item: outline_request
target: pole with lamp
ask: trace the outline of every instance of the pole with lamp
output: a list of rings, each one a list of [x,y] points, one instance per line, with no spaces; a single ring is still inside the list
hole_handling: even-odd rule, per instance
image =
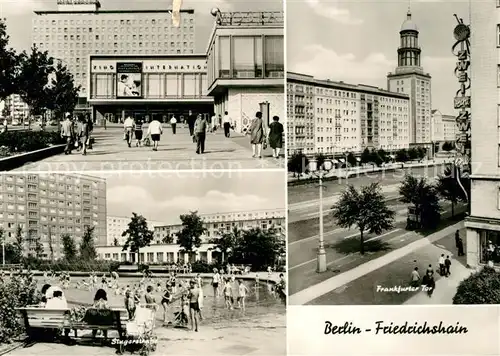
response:
[[[321,166],[318,166],[318,161],[314,159],[309,161],[309,171],[312,173],[317,175],[319,182],[319,239],[317,257],[317,272],[322,273],[327,270],[326,253],[324,242],[323,205],[323,188],[325,187],[323,183],[324,174],[329,172],[333,166],[332,161],[326,159]]]

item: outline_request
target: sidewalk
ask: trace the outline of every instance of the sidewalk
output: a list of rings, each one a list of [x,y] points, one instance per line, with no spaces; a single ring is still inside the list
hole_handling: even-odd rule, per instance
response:
[[[299,292],[289,297],[289,303],[295,305],[303,305],[315,300],[368,274],[401,259],[409,254],[434,243],[453,233],[458,229],[463,228],[463,222],[459,222],[435,233],[420,239],[399,249],[389,252],[383,256],[365,263],[346,272],[340,274],[320,283]]]
[[[160,141],[158,151],[152,151],[152,147],[135,147],[135,140],[130,148],[123,139],[123,129],[119,127],[109,127],[105,129],[99,126],[94,132],[95,143],[93,149],[88,151],[86,157],[75,151],[69,155],[57,155],[25,166],[18,169],[25,171],[56,171],[61,172],[117,170],[130,171],[173,170],[188,170],[201,169],[205,170],[226,169],[230,170],[247,169],[275,169],[284,167],[284,160],[275,160],[270,151],[266,150],[262,159],[253,158],[248,137],[237,137],[227,138],[220,132],[207,134],[205,153],[200,155],[195,152],[196,148],[189,134],[188,129],[181,127],[177,130],[177,134],[173,135],[169,127],[165,129]]]

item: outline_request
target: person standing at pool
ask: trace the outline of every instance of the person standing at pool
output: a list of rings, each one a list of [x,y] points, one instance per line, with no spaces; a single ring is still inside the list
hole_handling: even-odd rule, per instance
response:
[[[156,310],[157,306],[155,296],[154,298],[153,292],[154,290],[152,286],[148,286],[146,290],[145,299],[146,303],[146,307],[150,309]]]
[[[226,280],[225,278],[224,291],[224,295],[226,307],[231,310],[233,310],[232,299],[233,299],[232,290],[232,286],[231,286],[229,278],[227,278]]]
[[[195,280],[197,284],[198,290],[199,288],[199,298],[198,302],[199,306],[199,316],[201,321],[203,320],[202,311],[204,302],[203,285],[203,279],[202,279],[200,274],[198,273]]]
[[[133,320],[135,316],[136,307],[136,303],[135,302],[134,297],[132,297],[132,294],[130,289],[127,289],[125,293],[125,300],[124,298],[125,307],[128,313],[129,320]]]
[[[198,333],[198,326],[199,322],[198,319],[201,312],[199,304],[200,290],[197,286],[195,279],[190,281],[189,298],[189,307],[191,323],[191,329]]]
[[[245,310],[245,300],[248,293],[248,289],[245,284],[244,284],[242,279],[238,279],[238,296],[237,298],[238,308]]]
[[[221,279],[221,277],[217,269],[214,269],[214,274],[212,278],[212,285],[214,293],[214,297],[219,297],[220,293],[219,290],[219,286]]]
[[[168,323],[168,316],[169,306],[171,303],[173,299],[172,286],[169,284],[167,284],[166,288],[162,296],[161,305],[162,303],[163,311],[164,311],[163,316],[163,321],[164,323]]]

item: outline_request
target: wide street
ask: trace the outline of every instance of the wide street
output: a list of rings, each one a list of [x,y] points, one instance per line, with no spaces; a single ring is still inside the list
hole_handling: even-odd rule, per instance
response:
[[[396,220],[395,227],[379,236],[365,235],[367,254],[363,256],[359,255],[359,231],[343,229],[336,226],[329,213],[332,206],[338,198],[339,194],[346,187],[345,182],[325,182],[328,186],[326,191],[333,194],[325,194],[324,211],[324,234],[329,271],[324,274],[316,274],[316,256],[318,244],[319,222],[318,201],[311,199],[301,203],[290,204],[289,209],[288,246],[288,255],[290,294],[294,294],[323,280],[334,274],[342,273],[390,250],[397,249],[421,238],[420,234],[406,231],[407,205],[398,202],[398,176],[400,181],[405,173],[396,171],[391,173],[387,172],[383,175],[389,179],[382,180],[378,177],[359,177],[348,180],[349,184],[357,186],[365,185],[377,179],[381,181],[383,193],[386,197],[389,205],[396,213]],[[310,186],[289,187],[289,199],[300,194],[305,191],[308,198],[312,197]],[[429,176],[435,171],[443,168],[439,167],[430,167],[412,170],[412,174]],[[442,202],[442,207],[448,211],[444,216],[451,216],[450,205],[446,202]],[[318,187],[314,187],[317,194]]]
[[[207,133],[205,154],[199,155],[195,153],[196,148],[186,127],[178,127],[177,134],[173,135],[170,127],[164,127],[164,134],[162,135],[158,151],[152,151],[152,147],[135,147],[135,141],[130,149],[123,138],[123,127],[115,125],[106,129],[102,127],[95,127],[94,132],[95,143],[93,149],[88,151],[86,157],[75,151],[70,155],[61,154],[24,166],[18,169],[24,171],[55,171],[60,172],[118,170],[127,171],[168,170],[208,170],[225,169],[229,170],[246,169],[276,169],[284,166],[284,159],[275,160],[270,149],[265,150],[263,159],[253,158],[248,136],[232,133],[232,138],[226,138],[220,130],[215,134]]]

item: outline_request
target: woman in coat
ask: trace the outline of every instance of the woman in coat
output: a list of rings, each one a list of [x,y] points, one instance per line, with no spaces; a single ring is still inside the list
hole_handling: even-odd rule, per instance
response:
[[[279,117],[274,115],[273,121],[269,126],[269,144],[273,151],[273,158],[279,158],[281,150],[283,146],[283,137],[284,129],[283,125],[279,121]]]
[[[262,116],[262,112],[257,112],[247,132],[250,136],[250,140],[252,147],[252,157],[262,158],[262,146],[264,142],[265,138],[264,128],[263,123]]]

